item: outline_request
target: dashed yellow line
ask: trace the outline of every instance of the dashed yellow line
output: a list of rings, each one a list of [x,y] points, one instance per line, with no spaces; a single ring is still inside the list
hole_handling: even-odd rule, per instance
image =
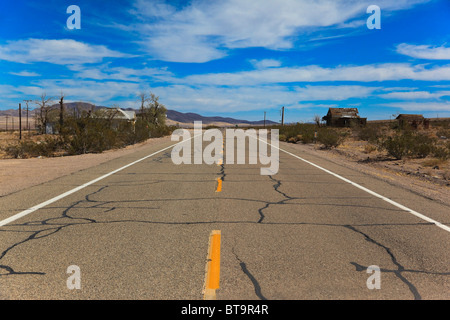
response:
[[[216,192],[221,192],[222,190],[222,182],[221,178],[217,178],[217,183],[218,181]]]
[[[216,290],[219,289],[220,279],[220,252],[221,234],[221,230],[213,230],[210,235],[209,241],[209,245],[207,261],[205,272],[205,283],[203,292],[204,300],[216,300]]]
[[[221,149],[220,153],[222,156],[218,159],[217,164],[217,166],[219,166],[223,165],[223,157],[224,147],[222,147],[222,151]],[[219,179],[216,179],[218,183],[217,186],[216,192],[221,192],[222,190],[222,182],[221,178],[217,178]]]

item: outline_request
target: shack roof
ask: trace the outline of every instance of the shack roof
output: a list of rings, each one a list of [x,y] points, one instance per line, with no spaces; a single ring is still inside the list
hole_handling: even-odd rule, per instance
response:
[[[137,117],[135,111],[132,111],[124,110],[120,108],[104,108],[99,110],[103,113],[103,117],[114,119],[127,120],[133,120]]]
[[[399,119],[408,120],[422,120],[424,119],[423,115],[419,114],[399,114],[396,119],[401,120]]]
[[[327,116],[330,116],[334,118],[359,118],[359,113],[357,108],[329,108],[329,110]]]

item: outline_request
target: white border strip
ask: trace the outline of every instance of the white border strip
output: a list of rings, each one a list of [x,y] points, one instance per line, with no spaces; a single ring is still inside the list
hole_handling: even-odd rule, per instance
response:
[[[48,205],[66,197],[72,194],[112,175],[129,167],[161,152],[171,148],[178,144],[188,141],[194,138],[195,136],[177,143],[171,145],[144,157],[117,169],[97,178],[77,187],[57,196],[39,204],[16,214],[10,217],[0,221],[0,227],[1,227],[14,221],[38,210]]]
[[[274,146],[267,142],[260,139],[259,140],[288,154],[313,166],[329,174],[354,186],[355,187],[368,193],[395,206],[400,209],[410,213],[415,216],[430,223],[434,224],[438,227],[450,233],[450,227],[445,225],[440,222],[426,216],[405,206],[394,201],[377,193],[358,184],[352,181],[337,174],[322,167],[313,163],[294,154],[278,147]]]

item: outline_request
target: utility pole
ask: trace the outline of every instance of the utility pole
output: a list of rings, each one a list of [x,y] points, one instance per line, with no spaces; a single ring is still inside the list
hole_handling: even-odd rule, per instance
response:
[[[19,140],[23,139],[22,138],[22,118],[21,103],[19,103]]]
[[[266,111],[264,111],[264,129],[266,126]]]
[[[60,115],[59,122],[60,126],[59,133],[61,134],[63,128],[63,124],[64,120],[63,119],[64,105],[63,98],[64,100],[64,96],[61,92],[60,105]]]
[[[281,124],[283,127],[284,123],[284,111],[285,107],[283,105],[282,110],[282,115]]]
[[[6,121],[6,133],[8,130],[8,121],[9,115],[5,115]]]

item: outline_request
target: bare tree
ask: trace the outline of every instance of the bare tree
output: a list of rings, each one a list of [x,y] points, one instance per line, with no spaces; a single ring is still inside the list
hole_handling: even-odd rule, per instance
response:
[[[141,116],[145,115],[144,114],[145,104],[149,101],[149,97],[147,93],[143,92],[140,92],[138,96],[140,100],[141,104],[140,111]]]
[[[166,112],[167,110],[164,105],[159,102],[159,97],[154,94],[155,93],[150,92],[150,94],[142,93],[139,96],[141,103],[141,109],[140,114],[142,119],[149,124],[156,126],[164,126],[166,118]]]
[[[166,115],[167,110],[165,106],[159,102],[159,97],[152,93],[150,93],[150,101],[148,105],[150,116],[150,122],[155,125],[159,125],[163,126],[165,125]]]
[[[40,95],[40,100],[35,100],[34,103],[38,105],[40,109],[38,114],[37,115],[37,120],[41,135],[42,133],[43,135],[46,131],[46,127],[49,120],[49,106],[53,101],[53,97],[49,97],[44,93]]]
[[[321,126],[321,117],[318,115],[314,115],[314,118],[313,119],[316,125],[319,127]]]

